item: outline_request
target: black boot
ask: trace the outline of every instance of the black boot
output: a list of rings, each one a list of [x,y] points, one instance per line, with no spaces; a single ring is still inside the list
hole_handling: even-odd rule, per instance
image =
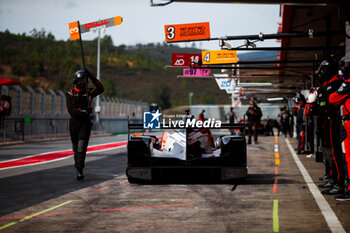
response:
[[[333,187],[334,183],[334,182],[331,181],[333,180],[328,180],[326,183],[318,185],[319,188],[329,188]]]
[[[344,189],[339,186],[339,185],[336,184],[334,185],[328,189],[326,190],[324,190],[321,192],[322,194],[331,195],[341,194],[344,193]]]
[[[331,178],[327,175],[325,175],[319,178],[320,181],[328,180]]]
[[[77,169],[75,179],[79,181],[80,181],[84,179],[83,170],[81,169]]]

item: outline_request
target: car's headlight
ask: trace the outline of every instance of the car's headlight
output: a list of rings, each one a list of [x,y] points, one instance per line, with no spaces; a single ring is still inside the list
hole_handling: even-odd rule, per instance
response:
[[[144,143],[148,146],[151,142],[152,139],[149,137],[143,137],[143,139]]]
[[[221,147],[221,139],[219,136],[216,141],[215,149],[216,148],[217,149]]]
[[[230,142],[231,138],[230,136],[224,136],[223,138],[222,136],[222,141],[224,145],[226,145]]]

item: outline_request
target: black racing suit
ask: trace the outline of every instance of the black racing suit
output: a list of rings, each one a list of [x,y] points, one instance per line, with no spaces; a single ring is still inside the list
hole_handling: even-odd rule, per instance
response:
[[[299,104],[298,107],[296,119],[297,126],[298,144],[298,154],[299,154],[304,150],[305,134],[305,124],[304,117],[305,103],[301,104]]]
[[[90,116],[91,112],[91,107],[92,99],[104,91],[102,84],[93,76],[89,74],[89,77],[95,86],[95,88],[89,88],[88,95],[84,89],[78,89],[76,86],[72,89],[66,93],[66,101],[67,109],[71,117],[69,123],[69,127],[70,133],[74,154],[75,166],[78,171],[82,171],[85,165],[85,161],[86,153],[92,125]]]
[[[231,111],[229,113],[229,122],[232,126],[235,122],[236,115],[235,112]],[[230,132],[232,136],[234,133],[234,128],[230,128]]]
[[[332,153],[334,162],[334,170],[332,167],[332,177],[333,181],[340,185],[342,188],[344,185],[344,176],[345,176],[343,168],[344,168],[344,163],[342,157],[342,142],[340,138],[340,131],[341,131],[340,127],[342,124],[342,120],[339,108],[330,103],[328,105],[328,111],[330,120],[330,140],[332,149]],[[330,100],[329,97],[334,93],[338,92],[338,89],[343,85],[343,80],[336,74],[331,80],[327,82],[327,93],[328,101]]]
[[[257,128],[262,116],[262,114],[261,109],[257,106],[253,106],[255,107],[249,107],[246,112],[246,116],[248,117],[248,144],[251,144],[251,139],[252,135],[253,135],[255,143],[259,142],[258,141],[258,137]]]
[[[282,128],[282,132],[285,137],[287,137],[287,133],[291,134],[290,133],[291,129],[290,128],[290,116],[288,111],[284,110],[281,113],[280,120]]]

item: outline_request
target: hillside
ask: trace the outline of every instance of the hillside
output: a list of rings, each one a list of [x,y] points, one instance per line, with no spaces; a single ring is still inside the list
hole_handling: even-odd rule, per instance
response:
[[[194,93],[193,104],[226,104],[230,102],[228,95],[217,87],[215,80],[192,80],[188,79],[182,80],[177,79],[176,75],[181,73],[180,69],[165,70],[164,66],[171,63],[171,53],[200,53],[200,50],[193,48],[181,48],[173,45],[161,44],[153,44],[129,46],[122,45],[113,47],[113,42],[110,36],[104,36],[101,40],[101,80],[106,89],[102,95],[151,102],[157,102],[165,108],[188,104],[188,96],[190,92]],[[19,80],[25,85],[30,85],[35,88],[40,86],[46,89],[51,88],[55,90],[66,90],[72,87],[72,78],[76,70],[81,69],[81,55],[80,46],[77,41],[56,41],[54,36],[43,31],[34,30],[28,35],[24,34],[16,35],[9,32],[0,32],[0,76],[13,79]],[[89,70],[96,75],[97,47],[97,39],[90,41],[84,41],[85,61]]]

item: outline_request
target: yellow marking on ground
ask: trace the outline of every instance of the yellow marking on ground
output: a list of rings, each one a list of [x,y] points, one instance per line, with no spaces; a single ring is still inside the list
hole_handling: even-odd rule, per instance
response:
[[[273,232],[279,232],[279,222],[278,207],[278,200],[273,200]]]
[[[245,202],[251,202],[249,201],[256,202],[270,202],[273,200],[267,199],[240,199],[240,201]]]
[[[275,162],[276,165],[280,165],[280,159],[277,159],[276,157]]]
[[[162,202],[169,202],[184,201],[188,202],[189,201],[207,201],[204,199],[121,199],[116,201],[121,202],[159,202],[157,201]]]
[[[67,201],[58,205],[52,207],[47,209],[33,214],[25,217],[20,220],[18,221],[20,222],[12,222],[3,226],[0,227],[0,231],[1,230],[14,225],[17,223],[22,222],[37,216],[45,213],[58,208],[68,204],[74,201],[77,201],[75,200],[70,200],[68,201]]]
[[[20,220],[20,222],[22,222],[29,219],[41,214],[45,213],[60,207],[68,204],[74,201],[75,200],[70,200],[68,201],[67,201],[58,205],[52,207],[42,211],[36,213],[26,217]]]
[[[16,224],[16,222],[12,222],[10,223],[0,227],[0,230],[4,229],[11,226]]]

